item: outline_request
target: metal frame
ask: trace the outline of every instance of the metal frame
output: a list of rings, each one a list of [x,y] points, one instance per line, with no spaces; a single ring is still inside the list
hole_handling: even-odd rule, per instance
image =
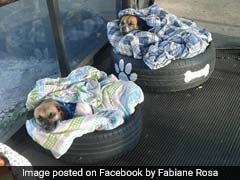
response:
[[[117,13],[121,10],[131,7],[132,8],[139,9],[140,7],[140,0],[120,0],[118,1],[117,2]],[[148,6],[149,6],[153,4],[154,4],[155,0],[145,0],[148,2]]]
[[[51,25],[54,37],[57,54],[61,75],[63,77],[67,76],[71,71],[68,58],[66,49],[65,44],[64,38],[63,27],[62,22],[60,17],[58,0],[46,0],[48,8],[50,20],[51,20]]]

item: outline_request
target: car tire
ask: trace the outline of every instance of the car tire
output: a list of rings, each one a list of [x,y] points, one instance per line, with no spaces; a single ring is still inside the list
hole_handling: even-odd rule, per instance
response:
[[[123,124],[115,129],[107,131],[100,131],[86,134],[81,137],[74,139],[73,143],[67,152],[58,159],[71,164],[83,164],[81,165],[90,164],[94,164],[99,163],[118,158],[130,151],[138,144],[141,135],[142,127],[142,113],[140,105],[138,105],[135,110],[135,113],[128,118]],[[53,157],[50,151],[42,148],[35,142],[35,146],[42,151]]]
[[[189,59],[178,59],[173,61],[168,65],[162,68],[155,70],[151,70],[143,61],[139,59],[135,59],[131,57],[121,55],[113,52],[113,64],[114,74],[119,78],[123,80],[136,80],[136,83],[143,88],[144,91],[157,92],[174,92],[189,89],[200,85],[209,79],[215,67],[216,57],[216,51],[215,47],[213,43],[211,43],[206,50],[206,51],[201,54]]]

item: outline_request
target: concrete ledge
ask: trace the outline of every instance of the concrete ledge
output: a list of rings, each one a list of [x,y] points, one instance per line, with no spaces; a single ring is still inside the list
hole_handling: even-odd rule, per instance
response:
[[[204,27],[210,31],[213,35],[217,47],[231,47],[240,46],[240,12],[239,14],[240,5],[239,1],[233,0],[223,1],[225,0],[213,0],[209,1],[205,0],[204,1],[194,0],[170,0],[172,1],[166,0],[156,0],[156,3],[169,12],[178,16],[193,20],[200,26]]]

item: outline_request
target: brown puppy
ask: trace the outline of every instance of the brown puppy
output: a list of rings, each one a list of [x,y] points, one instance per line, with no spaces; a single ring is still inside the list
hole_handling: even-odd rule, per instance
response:
[[[6,5],[13,2],[16,2],[18,0],[0,0],[0,6]]]
[[[0,154],[0,166],[9,166],[10,164],[7,158],[1,153]]]
[[[67,118],[67,113],[65,108],[63,105],[52,99],[46,99],[48,100],[44,100],[39,106],[34,109],[34,115],[35,119],[40,126],[42,128],[46,131],[48,132],[53,130],[56,128],[57,122],[58,121],[66,120]]]
[[[15,178],[13,172],[12,172],[10,164],[8,159],[1,153],[0,154],[0,179],[3,180],[14,180],[18,178]]]
[[[136,30],[147,31],[149,28],[149,26],[147,26],[146,22],[140,18],[136,16],[132,15],[126,15],[122,17],[119,24],[120,30],[123,35],[125,35],[130,32]]]

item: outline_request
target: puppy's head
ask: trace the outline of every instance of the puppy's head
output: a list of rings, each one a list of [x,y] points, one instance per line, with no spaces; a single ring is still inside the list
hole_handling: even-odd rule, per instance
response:
[[[1,153],[0,154],[0,166],[9,166],[10,163],[9,162],[7,158]]]
[[[122,17],[120,21],[120,25],[119,23],[121,33],[124,35],[134,30],[141,30],[140,20],[141,22],[140,18],[136,17],[138,16],[128,15],[126,15]]]
[[[35,119],[40,126],[42,128],[46,131],[48,132],[54,130],[56,127],[58,121],[66,120],[67,112],[64,106],[52,99],[46,99],[48,100],[44,100],[39,106],[34,109],[34,115]]]

